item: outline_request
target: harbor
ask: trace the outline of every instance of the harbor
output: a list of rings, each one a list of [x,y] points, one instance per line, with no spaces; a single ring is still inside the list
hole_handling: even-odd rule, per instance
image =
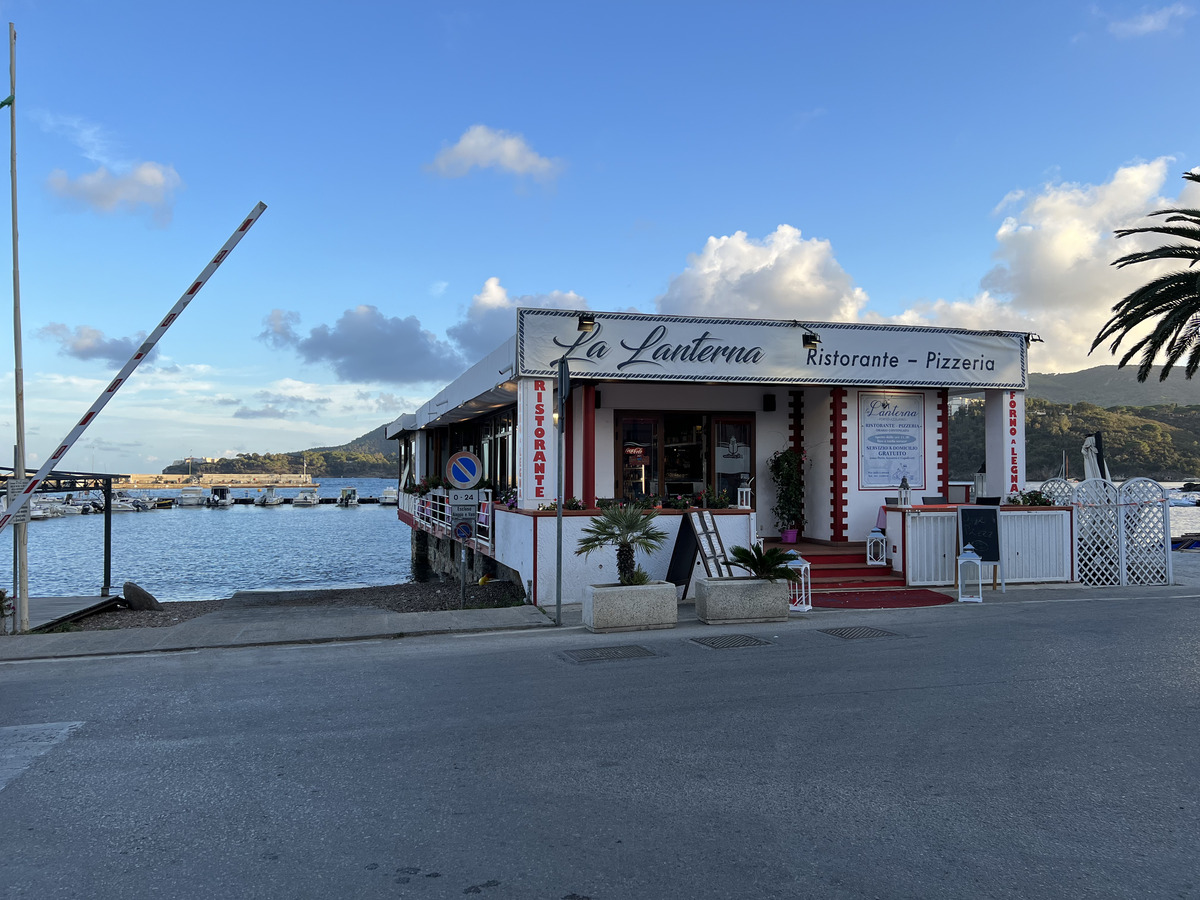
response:
[[[325,479],[319,489],[321,503],[312,509],[285,503],[274,508],[239,503],[226,508],[174,508],[112,515],[112,592],[117,594],[125,581],[134,581],[163,602],[224,598],[240,590],[326,589],[396,584],[411,580],[409,529],[398,520],[393,507],[366,503],[349,508],[335,502],[345,488],[353,488],[360,497],[380,497],[394,479]],[[103,515],[72,515],[34,522],[29,527],[29,574],[32,603],[43,597],[98,597],[102,588],[104,546]],[[12,542],[0,546],[0,565],[12,571]],[[301,488],[285,490],[293,501]]]

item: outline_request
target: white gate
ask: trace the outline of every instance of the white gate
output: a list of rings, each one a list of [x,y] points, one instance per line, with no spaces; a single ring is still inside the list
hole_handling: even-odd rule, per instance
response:
[[[1056,505],[1070,504],[1076,507],[1075,549],[1079,582],[1093,586],[1171,584],[1172,576],[1169,513],[1166,490],[1152,479],[1136,478],[1125,482],[1119,487],[1103,479],[1087,479],[1072,488],[1065,480],[1056,478],[1045,483],[1040,490]]]

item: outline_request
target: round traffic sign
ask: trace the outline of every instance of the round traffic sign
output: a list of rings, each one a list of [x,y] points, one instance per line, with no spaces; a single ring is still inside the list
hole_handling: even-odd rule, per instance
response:
[[[446,476],[448,481],[455,487],[462,489],[470,489],[475,487],[482,478],[482,464],[478,457],[467,451],[462,451],[452,455],[447,463]]]
[[[454,535],[457,540],[466,540],[470,538],[473,530],[470,522],[459,522],[454,528]]]

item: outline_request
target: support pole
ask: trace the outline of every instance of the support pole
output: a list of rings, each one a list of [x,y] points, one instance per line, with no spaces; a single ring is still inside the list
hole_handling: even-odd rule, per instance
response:
[[[22,338],[18,243],[15,89],[15,25],[9,22],[10,64],[10,95],[7,102],[10,112],[10,161],[13,282],[14,363],[16,451],[14,462],[14,476],[22,481],[26,478],[25,422],[24,406]],[[14,524],[14,556],[16,600],[14,630],[18,633],[29,631],[27,525],[22,521]]]

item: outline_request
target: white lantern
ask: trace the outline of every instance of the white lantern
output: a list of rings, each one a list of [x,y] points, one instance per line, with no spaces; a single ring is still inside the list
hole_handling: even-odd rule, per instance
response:
[[[983,602],[982,590],[983,563],[980,557],[975,553],[971,544],[967,544],[963,549],[957,560],[959,597],[959,602]]]
[[[887,564],[886,553],[886,536],[877,526],[869,534],[866,541],[866,565],[882,566]]]
[[[738,486],[737,493],[737,508],[742,509],[750,509],[751,505],[751,488],[747,485]]]
[[[789,581],[789,610],[799,612],[807,611],[812,609],[810,563],[793,550],[791,556],[787,564],[789,568],[796,570],[799,576],[799,581]]]
[[[901,479],[898,491],[898,506],[903,507],[911,507],[911,490],[906,476]]]

